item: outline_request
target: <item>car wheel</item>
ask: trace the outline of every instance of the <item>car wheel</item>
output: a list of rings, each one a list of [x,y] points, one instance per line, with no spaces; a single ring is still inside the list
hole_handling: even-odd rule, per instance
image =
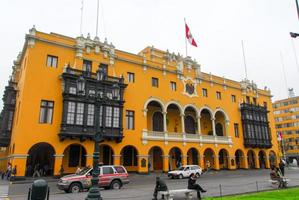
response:
[[[179,179],[183,179],[183,175],[181,173],[179,176]]]
[[[122,186],[121,182],[119,180],[115,180],[111,182],[110,187],[112,189],[120,189]]]
[[[77,183],[72,183],[69,188],[69,192],[72,193],[78,193],[82,191],[82,187],[81,184]]]
[[[175,178],[174,175],[171,175],[170,178],[173,179]]]

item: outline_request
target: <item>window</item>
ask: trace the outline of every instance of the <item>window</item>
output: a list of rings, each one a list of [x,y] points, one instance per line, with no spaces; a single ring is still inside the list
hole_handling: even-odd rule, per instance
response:
[[[176,87],[176,82],[172,82],[171,80],[170,85],[170,87],[172,91],[176,91],[177,90]]]
[[[94,105],[92,104],[88,104],[87,119],[87,126],[93,126],[94,124]]]
[[[76,106],[75,102],[68,102],[67,117],[67,124],[74,124],[75,114],[75,106]]]
[[[231,95],[231,100],[232,102],[236,102],[236,96],[235,95]]]
[[[249,105],[250,101],[250,97],[248,96],[246,96],[246,103],[248,103]]]
[[[8,121],[7,130],[10,131],[12,130],[12,125],[14,112],[13,111],[9,111]]]
[[[114,174],[114,171],[112,167],[103,167],[103,174]]]
[[[234,123],[234,129],[235,137],[239,138],[239,128],[238,123]]]
[[[123,167],[119,166],[115,166],[114,168],[117,172],[118,173],[126,173],[125,169]]]
[[[76,89],[77,91],[76,87],[70,87],[69,89],[69,93],[72,94],[76,94]]]
[[[103,112],[103,108],[104,107],[100,106],[99,111],[99,125],[102,126],[102,122],[103,118],[102,120]]]
[[[128,72],[127,75],[127,79],[129,83],[134,83],[135,81],[135,74],[130,72]]]
[[[84,107],[84,103],[77,103],[76,118],[76,124],[79,125],[83,125],[83,121]]]
[[[58,57],[50,55],[47,55],[47,66],[50,67],[55,67],[56,69],[58,62]]]
[[[134,111],[128,110],[126,112],[126,128],[129,129],[134,130]]]
[[[208,97],[208,94],[207,89],[203,88],[202,91],[202,96],[204,97]]]
[[[221,92],[218,92],[217,90],[216,94],[216,98],[219,100],[221,100]]]
[[[263,102],[264,107],[267,107],[267,102]]]
[[[152,87],[158,87],[158,78],[156,78],[152,77]]]
[[[113,127],[115,128],[119,128],[119,121],[120,111],[118,110],[121,110],[117,107],[114,107],[113,112]]]
[[[50,124],[52,123],[52,119],[54,103],[53,101],[49,101],[43,100],[41,101],[40,110],[40,114],[39,123],[46,123]]]
[[[253,98],[253,104],[256,105],[257,104],[257,100],[254,96]]]
[[[92,61],[87,60],[83,60],[83,71],[90,72],[92,71]]]
[[[112,123],[111,125],[112,121],[112,107],[111,106],[107,106],[106,109],[106,118],[105,123],[106,127],[111,127]]]

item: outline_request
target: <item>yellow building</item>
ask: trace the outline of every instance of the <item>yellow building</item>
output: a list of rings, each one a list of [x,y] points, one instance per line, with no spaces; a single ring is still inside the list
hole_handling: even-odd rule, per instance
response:
[[[277,134],[283,133],[282,134],[282,139],[283,145],[281,145],[282,151],[285,151],[285,156],[291,161],[296,158],[298,164],[299,162],[299,135],[298,137],[299,131],[299,97],[291,97],[293,98],[282,99],[284,100],[275,101],[273,104],[275,123]]]
[[[182,164],[197,164],[205,168],[209,166],[214,169],[263,168],[277,163],[278,150],[277,139],[275,132],[270,91],[258,89],[255,83],[245,80],[239,82],[201,72],[200,64],[190,58],[149,47],[136,54],[130,53],[117,49],[106,41],[102,42],[97,38],[93,39],[81,37],[73,38],[54,33],[47,34],[32,28],[27,35],[23,49],[14,63],[12,76],[3,98],[5,105],[1,115],[1,146],[7,147],[5,156],[1,158],[2,162],[11,162],[13,166],[17,165],[17,176],[32,175],[34,168],[43,168],[46,175],[58,174],[62,165],[66,174],[74,172],[77,166],[91,166],[94,147],[93,137],[96,132],[101,133],[104,139],[100,144],[100,160],[105,164],[122,164],[130,171],[145,173],[149,170],[166,172]]]

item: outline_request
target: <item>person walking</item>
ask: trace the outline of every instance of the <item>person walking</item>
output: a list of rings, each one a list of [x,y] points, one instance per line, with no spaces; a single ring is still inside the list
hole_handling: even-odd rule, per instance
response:
[[[64,173],[64,169],[62,164],[61,167],[59,171],[60,177],[60,178],[63,177]]]
[[[284,176],[285,168],[285,161],[281,159],[279,164],[279,168],[282,174],[282,176]]]
[[[155,197],[151,200],[157,200],[158,192],[161,191],[168,191],[168,188],[165,182],[161,179],[159,178],[161,177],[156,177],[156,184],[153,196]],[[162,199],[164,199],[164,195],[162,195]]]
[[[192,189],[197,190],[197,196],[198,200],[201,200],[201,192],[204,193],[207,191],[203,189],[200,185],[196,183],[196,177],[194,173],[193,173],[189,176],[188,185],[188,189]]]
[[[34,167],[34,172],[32,176],[34,179],[37,175],[37,177],[40,177],[40,172],[39,171],[40,165],[38,162]]]
[[[6,174],[6,179],[9,180],[11,176],[12,170],[12,164],[9,162],[8,162]]]

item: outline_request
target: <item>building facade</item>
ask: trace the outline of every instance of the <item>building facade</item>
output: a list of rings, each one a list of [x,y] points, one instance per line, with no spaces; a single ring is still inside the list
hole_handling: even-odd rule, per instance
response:
[[[260,90],[254,83],[247,80],[239,82],[216,76],[202,72],[199,64],[190,58],[151,47],[147,47],[138,54],[134,54],[119,50],[106,41],[102,42],[97,38],[91,40],[90,36],[73,38],[54,33],[47,34],[32,28],[27,35],[23,49],[14,63],[12,76],[3,96],[4,106],[1,116],[1,146],[6,148],[6,155],[1,157],[1,162],[10,162],[18,167],[18,176],[30,176],[36,166],[43,169],[45,175],[57,175],[62,165],[66,173],[73,173],[77,167],[91,166],[94,147],[93,139],[96,132],[100,132],[104,139],[100,144],[100,160],[105,164],[122,164],[129,170],[143,173],[150,171],[168,171],[182,164],[197,164],[204,168],[210,167],[216,170],[222,169],[255,168],[269,168],[270,164],[277,164],[278,154],[277,138],[275,133],[270,90]]]
[[[285,155],[288,160],[291,161],[296,158],[298,164],[299,162],[299,97],[297,96],[298,97],[294,97],[276,101],[273,104],[274,113],[276,130],[277,131],[277,135],[282,134],[282,141],[280,142],[281,150]]]

